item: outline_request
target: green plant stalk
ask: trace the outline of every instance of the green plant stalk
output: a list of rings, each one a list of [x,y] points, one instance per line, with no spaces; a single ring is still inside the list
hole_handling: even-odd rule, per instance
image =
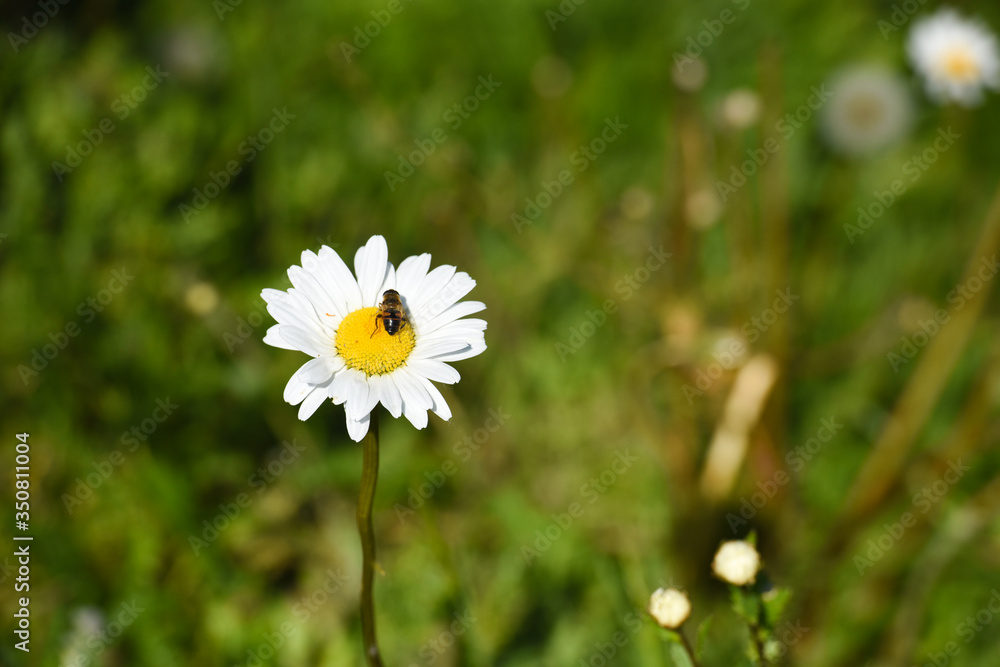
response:
[[[758,661],[758,665],[765,667],[770,664],[765,656],[763,643],[760,638],[760,628],[759,624],[755,622],[748,623],[751,639]]]
[[[952,313],[952,319],[928,345],[903,391],[893,412],[879,438],[857,476],[833,536],[853,530],[859,518],[872,515],[898,478],[912,447],[933,409],[963,351],[991,291],[993,281],[984,281],[982,289],[971,297],[962,309]],[[975,276],[981,261],[1000,252],[1000,187],[998,187],[980,237],[969,259],[962,280],[963,285]]]
[[[682,645],[688,654],[693,667],[701,667],[697,659],[696,654],[687,637],[681,629],[676,630],[680,637]]]
[[[382,663],[376,637],[374,604],[373,597],[373,577],[376,554],[375,549],[375,539],[372,521],[372,511],[378,473],[379,453],[378,413],[377,407],[371,413],[369,430],[363,441],[363,465],[357,512],[357,523],[362,545],[363,560],[361,590],[361,617],[366,659],[370,667],[382,667]]]

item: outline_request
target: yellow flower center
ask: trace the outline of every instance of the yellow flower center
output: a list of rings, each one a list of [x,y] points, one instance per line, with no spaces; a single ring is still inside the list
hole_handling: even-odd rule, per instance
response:
[[[945,55],[943,64],[945,73],[950,77],[959,80],[973,80],[979,77],[979,67],[967,49],[961,47],[957,47],[952,49]]]
[[[335,345],[338,353],[345,361],[348,367],[362,371],[368,376],[386,374],[403,365],[414,348],[415,338],[412,327],[406,324],[395,334],[391,336],[387,333],[381,319],[376,319],[380,308],[370,307],[354,311],[342,320],[335,334]]]

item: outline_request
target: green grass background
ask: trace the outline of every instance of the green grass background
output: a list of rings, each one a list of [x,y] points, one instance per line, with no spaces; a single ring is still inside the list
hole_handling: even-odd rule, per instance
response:
[[[556,1],[400,2],[401,11],[348,63],[340,46],[388,3],[115,3],[69,0],[33,39],[0,57],[0,358],[2,501],[12,514],[15,433],[30,432],[32,459],[31,654],[13,650],[14,573],[2,573],[0,664],[60,665],[79,608],[94,607],[112,621],[132,601],[144,610],[88,665],[242,665],[288,627],[263,665],[362,665],[358,599],[360,548],[354,518],[362,450],[347,437],[342,408],[325,405],[305,424],[280,397],[284,384],[306,356],[265,346],[261,289],[290,287],[284,272],[304,249],[329,244],[347,258],[375,232],[387,237],[392,262],[423,251],[474,276],[489,324],[486,354],[456,364],[463,381],[444,390],[455,417],[417,432],[405,421],[384,420],[375,521],[383,576],[376,577],[377,626],[387,665],[602,665],[601,648],[620,631],[627,638],[606,665],[670,665],[659,632],[631,615],[660,584],[682,585],[693,599],[693,625],[712,615],[705,665],[740,665],[743,634],[708,566],[717,544],[756,529],[769,577],[795,592],[785,620],[808,628],[784,662],[805,665],[924,664],[951,641],[961,649],[947,664],[995,666],[1000,645],[1000,617],[966,640],[958,625],[981,610],[1000,586],[1000,526],[995,517],[1000,459],[995,298],[990,301],[884,503],[856,523],[837,551],[823,551],[848,492],[920,357],[894,373],[885,356],[961,281],[998,181],[997,96],[973,110],[931,106],[904,61],[905,28],[883,38],[877,23],[894,11],[890,2],[667,3],[585,1],[552,30],[546,16]],[[837,69],[855,62],[885,63],[910,81],[918,106],[916,127],[899,145],[867,161],[844,161],[822,144],[815,117],[781,145],[776,182],[754,175],[707,230],[687,225],[684,193],[691,182],[713,184],[773,133],[773,119],[740,133],[719,126],[717,108],[729,91],[746,86],[764,94],[766,108],[792,112]],[[728,371],[689,404],[681,389],[712,363],[713,346],[771,304],[770,272],[777,267],[800,300],[781,321],[787,345],[766,332],[750,350],[778,354],[784,397],[765,412],[733,490],[721,504],[703,497],[696,482],[736,372]],[[852,560],[942,474],[956,423],[970,470],[863,576]],[[843,227],[948,125],[962,136],[864,235],[849,243]],[[844,426],[749,522],[733,532],[726,519],[832,416]],[[513,221],[610,118],[629,126],[533,223],[518,230]],[[296,116],[204,209],[186,221],[180,212],[278,108]],[[527,567],[522,551],[625,449],[639,459]],[[84,501],[68,510],[64,498],[167,398],[179,406]],[[709,75],[701,91],[682,94],[670,80],[674,55],[727,8],[737,16],[703,51]],[[383,174],[439,127],[448,137],[415,173],[391,191]],[[107,117],[115,127],[71,173],[57,179],[52,166]],[[243,492],[253,500],[197,555],[189,540]],[[662,244],[673,257],[628,299],[615,287]],[[502,84],[455,130],[443,115],[475,90],[480,75]],[[450,458],[456,469],[421,507],[401,520],[396,509]],[[81,329],[36,376],[18,371],[71,321]],[[78,309],[124,268],[135,278],[87,323]],[[123,118],[112,107],[158,65],[171,74]],[[251,477],[292,441],[305,449],[258,494]],[[609,298],[618,308],[572,355],[558,349]],[[492,409],[510,416],[475,452],[458,445],[486,424]],[[39,6],[15,1],[2,9],[6,35]],[[344,583],[307,614],[296,604],[317,594],[332,571]],[[189,291],[208,284],[219,300],[207,313],[191,308]],[[788,228],[776,238],[769,203],[787,201]],[[11,516],[0,523],[0,563],[14,552]],[[981,1],[963,7],[1000,29],[997,6]],[[548,97],[545,70],[572,77],[563,93]],[[476,619],[459,635],[448,634],[455,616]],[[970,515],[983,519],[969,535],[960,530]],[[890,647],[910,636],[902,656]]]

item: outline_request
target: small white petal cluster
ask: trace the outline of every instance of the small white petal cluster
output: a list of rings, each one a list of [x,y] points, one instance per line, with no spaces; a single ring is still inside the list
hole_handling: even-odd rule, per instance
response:
[[[983,88],[997,89],[1000,85],[1000,52],[995,35],[979,22],[964,18],[952,9],[945,8],[930,16],[917,21],[909,34],[907,52],[914,67],[924,80],[928,95],[938,103],[955,102],[964,106],[973,106],[981,101]]]
[[[669,629],[677,629],[689,618],[691,610],[691,605],[687,596],[680,590],[673,588],[659,588],[650,595],[648,610],[653,619],[662,627]]]
[[[725,581],[738,586],[746,585],[754,582],[756,575],[760,568],[761,562],[759,554],[753,545],[748,542],[740,540],[741,541],[728,541],[722,544],[715,556],[712,565],[712,569],[716,576]]]

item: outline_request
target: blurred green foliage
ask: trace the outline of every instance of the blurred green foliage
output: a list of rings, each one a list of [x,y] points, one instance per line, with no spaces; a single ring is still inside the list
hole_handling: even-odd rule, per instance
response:
[[[713,615],[704,665],[738,664],[745,637],[708,565],[719,542],[756,529],[770,578],[794,591],[786,619],[809,629],[789,647],[788,664],[923,664],[952,641],[962,650],[949,664],[996,665],[1000,621],[966,637],[963,621],[984,609],[1000,584],[1000,526],[995,519],[998,425],[996,308],[987,307],[889,496],[832,550],[825,548],[850,488],[920,357],[894,372],[886,358],[956,287],[984,223],[1000,162],[996,95],[976,110],[933,107],[912,80],[919,121],[905,141],[865,162],[843,160],[822,143],[814,117],[780,145],[777,187],[756,176],[701,227],[690,226],[690,182],[709,188],[773,134],[768,117],[746,132],[724,128],[719,106],[735,88],[755,89],[769,110],[793,111],[838,68],[856,62],[880,62],[906,75],[904,29],[883,39],[877,24],[895,9],[889,1],[738,3],[461,2],[111,3],[71,0],[32,38],[0,59],[0,269],[3,471],[13,464],[14,433],[31,433],[31,655],[12,649],[13,573],[3,570],[0,663],[58,666],[88,624],[129,619],[119,638],[82,644],[94,665],[361,665],[358,607],[360,548],[353,517],[362,452],[345,434],[343,409],[327,405],[303,424],[280,391],[305,356],[268,347],[261,289],[289,287],[284,272],[304,249],[328,244],[347,258],[374,232],[387,236],[391,262],[426,251],[479,281],[470,298],[486,302],[488,352],[457,364],[463,381],[442,390],[456,416],[417,432],[406,422],[383,421],[381,477],[374,511],[382,575],[375,581],[379,635],[387,665],[598,665],[617,631],[627,638],[606,664],[667,665],[667,648],[650,622],[632,623],[653,588],[669,583],[686,588],[694,604],[692,626]],[[756,427],[736,484],[719,503],[702,496],[698,479],[737,371],[730,369],[690,402],[682,390],[714,362],[713,352],[771,303],[775,262],[799,300],[781,321],[785,343],[768,330],[747,346],[778,358],[781,393]],[[949,125],[961,138],[853,244],[843,228]],[[726,9],[736,16],[702,51],[708,79],[696,92],[679,92],[670,78],[676,55]],[[957,443],[970,470],[923,514],[913,498],[948,469],[941,447]],[[861,575],[854,559],[909,510],[919,521]],[[727,519],[780,470],[792,479],[734,532]],[[784,457],[816,434],[824,417],[844,424],[798,471]],[[628,126],[582,171],[572,155],[601,134],[609,117]],[[530,225],[512,222],[566,169],[574,177]],[[385,178],[437,130],[447,136],[401,184]],[[627,297],[622,285],[661,244],[673,257]],[[624,451],[639,459],[591,501],[587,489]],[[19,1],[4,6],[5,33],[19,31],[40,5]],[[481,76],[501,84],[464,117],[447,113],[475,93]],[[768,205],[785,200],[790,223],[776,238]],[[0,523],[0,563],[12,562],[11,522]],[[1000,9],[982,1],[965,7],[1000,28]],[[472,448],[493,410],[510,416]],[[585,511],[563,530],[560,516],[576,501]],[[264,144],[276,109],[290,120]],[[594,317],[610,299],[615,307],[601,326],[587,327]],[[365,24],[389,17],[362,49]],[[158,422],[157,400],[178,406]],[[115,270],[135,277],[116,292]],[[283,442],[302,449],[283,464]],[[14,500],[6,471],[2,503]],[[524,546],[540,552],[526,565]]]

